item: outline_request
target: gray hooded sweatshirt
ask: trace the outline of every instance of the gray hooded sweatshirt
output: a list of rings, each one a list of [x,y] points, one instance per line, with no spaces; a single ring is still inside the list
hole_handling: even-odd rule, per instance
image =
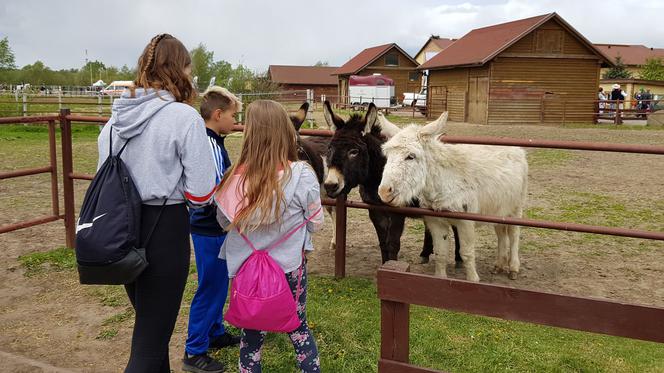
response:
[[[321,206],[319,189],[320,185],[312,168],[306,162],[293,162],[291,166],[291,178],[282,186],[285,200],[279,213],[280,219],[274,214],[269,222],[245,234],[257,250],[264,249],[275,243],[317,211],[319,211],[309,223],[294,234],[280,246],[271,249],[270,254],[286,273],[296,270],[301,264],[303,246],[308,250],[313,250],[310,233],[314,232],[322,228],[324,216]],[[243,239],[236,229],[229,231],[223,244],[219,257],[226,260],[227,264],[229,277],[234,277],[240,267],[253,251]],[[216,198],[217,212],[217,219],[222,227],[226,229],[234,218],[237,208],[237,197],[228,197],[234,187],[236,181],[232,180]],[[242,190],[238,195],[239,199],[244,199]]]
[[[173,96],[167,91],[160,91],[136,89],[135,98],[130,98],[128,89],[113,104],[111,118],[103,128],[98,139],[99,160],[98,169],[109,155],[109,136],[112,135],[113,155],[117,153],[127,141],[131,140],[121,155],[145,204],[158,205],[162,204],[164,199],[168,197],[168,204],[176,204],[186,202],[194,206],[204,205],[211,200],[215,186],[215,164],[209,145],[203,120],[197,111],[187,104],[176,102]]]

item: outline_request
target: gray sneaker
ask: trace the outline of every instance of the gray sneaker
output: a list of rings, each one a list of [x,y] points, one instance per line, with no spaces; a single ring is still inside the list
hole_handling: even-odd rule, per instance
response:
[[[206,354],[196,355],[189,357],[186,351],[183,360],[183,370],[188,372],[201,373],[221,373],[225,371],[226,367],[221,363],[215,360]]]

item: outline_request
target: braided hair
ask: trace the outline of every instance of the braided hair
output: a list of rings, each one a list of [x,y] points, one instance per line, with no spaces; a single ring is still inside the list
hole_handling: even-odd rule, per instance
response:
[[[184,72],[185,68],[191,64],[191,58],[188,51],[180,41],[171,35],[165,33],[154,36],[144,50],[138,61],[137,76],[133,86],[146,89],[167,90],[175,97],[176,101],[191,103],[195,97],[196,93],[192,85],[191,78]]]

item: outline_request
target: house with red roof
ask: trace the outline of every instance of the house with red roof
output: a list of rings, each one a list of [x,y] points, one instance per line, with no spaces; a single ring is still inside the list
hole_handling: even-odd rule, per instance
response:
[[[314,96],[319,97],[322,95],[330,96],[337,95],[337,77],[333,74],[339,67],[321,66],[305,66],[283,65],[270,65],[268,69],[268,79],[277,84],[284,90],[305,90],[310,89],[314,91]]]
[[[649,47],[641,45],[601,44],[594,45],[614,61],[619,57],[627,70],[632,74],[632,78],[626,79],[604,79],[604,74],[610,69],[606,68],[601,69],[601,76],[600,85],[606,92],[610,92],[614,84],[619,84],[629,98],[633,98],[641,90],[648,91],[659,98],[664,96],[664,81],[650,80],[643,79],[641,72],[643,67],[649,59],[658,58],[664,60],[664,49]],[[630,102],[628,107],[634,107],[635,102]]]
[[[394,81],[396,98],[400,100],[403,93],[414,89],[413,87],[419,88],[420,80],[420,74],[416,69],[418,65],[417,61],[395,43],[391,43],[365,49],[352,58],[334,72],[338,79],[338,95],[344,97],[348,97],[349,81],[350,75],[359,75],[364,76],[377,74],[381,74],[390,78]]]
[[[448,110],[451,120],[485,124],[528,124],[574,122],[590,123],[594,120],[595,104],[602,66],[613,66],[612,60],[557,14],[552,13],[476,29],[471,31],[419,66],[419,70],[428,72],[428,112],[432,117]]]

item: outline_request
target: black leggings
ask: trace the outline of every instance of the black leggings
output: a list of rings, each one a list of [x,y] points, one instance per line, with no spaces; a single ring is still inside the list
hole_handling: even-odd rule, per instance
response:
[[[146,250],[149,266],[134,282],[125,286],[127,293],[136,313],[131,348],[131,354],[125,372],[135,373],[150,372],[170,372],[169,357],[169,343],[179,311],[189,269],[190,255],[189,232],[189,216],[185,204],[166,205]],[[157,217],[161,206],[142,205],[141,222],[141,242],[144,242]]]

